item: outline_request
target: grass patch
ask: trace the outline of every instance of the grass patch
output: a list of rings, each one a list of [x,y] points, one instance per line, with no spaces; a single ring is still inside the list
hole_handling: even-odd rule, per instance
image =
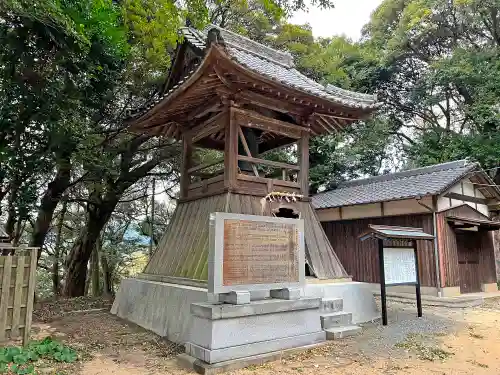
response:
[[[70,363],[75,362],[78,358],[76,351],[69,347],[48,337],[43,340],[30,342],[27,346],[23,347],[14,346],[6,347],[0,349],[0,374],[17,374],[21,375],[36,374],[40,373],[34,368],[38,361],[43,360],[53,362],[59,362]]]
[[[404,341],[400,342],[395,345],[397,348],[401,348],[415,353],[419,359],[431,361],[440,360],[445,360],[455,354],[445,350],[437,346],[429,344],[422,342],[425,337],[420,334],[408,334]]]

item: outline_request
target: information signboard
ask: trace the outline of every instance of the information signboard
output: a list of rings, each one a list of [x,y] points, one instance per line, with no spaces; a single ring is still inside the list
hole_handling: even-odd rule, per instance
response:
[[[383,253],[384,255],[384,267],[385,281],[386,285],[400,285],[404,284],[413,285],[417,283],[417,279],[414,248],[398,248],[384,247]]]
[[[303,220],[227,213],[215,213],[211,215],[210,242],[211,246],[209,262],[209,277],[208,284],[210,293],[225,293],[241,290],[266,290],[302,286],[305,278]]]

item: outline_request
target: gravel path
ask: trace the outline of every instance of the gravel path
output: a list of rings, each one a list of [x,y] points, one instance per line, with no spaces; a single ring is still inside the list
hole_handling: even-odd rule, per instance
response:
[[[421,341],[428,345],[432,345],[437,343],[439,337],[455,332],[465,325],[456,319],[456,315],[460,315],[462,309],[456,309],[450,313],[445,308],[432,308],[428,307],[424,309],[422,318],[417,318],[416,305],[389,302],[388,307],[388,326],[382,326],[380,322],[363,324],[363,334],[355,339],[358,348],[363,355],[368,356],[376,355],[389,358],[400,357],[405,357],[409,354],[403,349],[396,347],[396,344],[402,343],[409,337],[418,336]]]

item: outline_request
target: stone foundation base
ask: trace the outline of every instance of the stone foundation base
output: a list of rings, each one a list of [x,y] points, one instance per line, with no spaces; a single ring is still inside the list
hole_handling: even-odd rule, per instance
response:
[[[238,305],[199,303],[192,304],[190,312],[193,317],[189,342],[185,344],[186,354],[211,364],[292,348],[304,346],[322,342],[326,340],[326,335],[321,326],[320,317],[321,298],[304,298],[296,300],[270,299],[259,301],[255,301],[245,305]]]
[[[185,285],[133,278],[129,278],[122,281],[114,302],[111,312],[119,317],[134,323],[174,342],[180,344],[184,344],[189,341],[189,329],[193,322],[193,317],[190,313],[190,307],[192,303],[208,301],[207,289],[203,287]],[[318,281],[313,283],[306,283],[303,296],[328,299],[336,298],[343,299],[343,310],[352,314],[354,324],[367,322],[380,317],[369,284],[356,282],[325,282]],[[252,292],[252,299],[269,297],[269,292],[262,293]]]
[[[460,287],[458,286],[456,287],[448,287],[442,288],[442,297],[453,297],[460,296],[461,294]]]
[[[323,346],[325,343],[311,345],[263,354],[260,355],[250,356],[233,360],[221,362],[214,364],[210,364],[184,353],[177,356],[177,362],[180,366],[196,372],[203,375],[214,375],[243,368],[250,366],[258,366],[270,362],[277,361],[284,357],[302,352],[309,349],[312,349]]]
[[[481,291],[483,292],[490,293],[494,292],[498,292],[498,287],[497,283],[489,283],[485,284],[482,284],[481,287]]]

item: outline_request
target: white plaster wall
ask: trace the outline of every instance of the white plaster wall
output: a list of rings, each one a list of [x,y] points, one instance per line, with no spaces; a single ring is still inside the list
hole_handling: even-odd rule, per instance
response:
[[[409,200],[404,200],[385,202],[384,205],[384,212],[385,216],[403,215],[407,214],[420,213],[427,213],[430,211],[420,204],[414,199],[407,199]],[[432,197],[425,197],[420,201],[424,204],[432,208]]]
[[[475,192],[475,196],[481,198],[485,198],[485,197],[482,193],[481,191],[476,188]]]
[[[339,208],[331,208],[329,209],[325,209],[317,210],[316,212],[320,221],[335,221],[340,220],[340,212]]]
[[[463,179],[461,183],[463,191],[462,194],[469,196],[475,196],[474,190],[474,186],[469,179]]]
[[[439,198],[438,196],[437,205],[438,211],[444,210],[450,208],[451,206],[450,199],[446,197],[442,196],[440,196]],[[460,205],[464,202],[461,201],[455,200],[453,200],[457,202],[456,205]]]
[[[450,192],[470,196],[472,197],[485,198],[483,194],[479,190],[474,188],[474,184],[467,178],[455,185],[438,198],[438,210],[443,210],[461,205],[466,204],[479,211],[485,215],[489,217],[489,210],[487,206],[483,204],[472,202],[448,198],[443,196]]]
[[[375,217],[382,216],[382,212],[380,203],[376,203],[374,204],[368,204],[352,206],[348,206],[342,207],[342,220],[362,218]]]
[[[489,211],[488,206],[481,204],[477,204],[477,210],[481,212],[483,214],[489,217]]]

